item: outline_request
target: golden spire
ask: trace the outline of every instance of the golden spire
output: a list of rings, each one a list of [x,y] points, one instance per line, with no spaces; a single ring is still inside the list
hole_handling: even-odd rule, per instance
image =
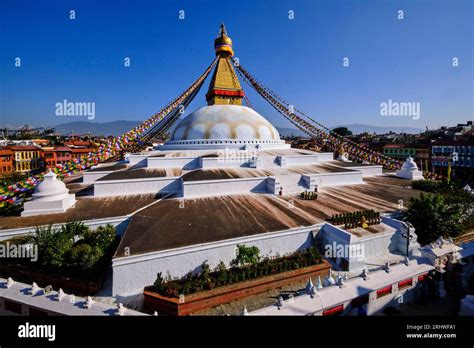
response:
[[[217,38],[215,39],[214,44],[216,55],[224,56],[228,56],[232,57],[234,54],[232,47],[232,40],[228,37],[224,23],[222,23],[220,27],[219,34]]]
[[[215,39],[214,44],[216,54],[219,58],[209,86],[209,89],[206,95],[206,99],[209,105],[224,105],[228,104],[237,105],[242,105],[242,98],[244,97],[244,93],[234,69],[231,59],[234,53],[232,49],[232,40],[228,37],[224,23],[220,27],[219,36]]]

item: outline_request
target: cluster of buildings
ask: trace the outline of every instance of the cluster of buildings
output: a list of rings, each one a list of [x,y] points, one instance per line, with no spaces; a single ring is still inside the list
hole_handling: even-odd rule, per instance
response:
[[[415,161],[420,169],[444,176],[447,176],[448,163],[450,163],[453,177],[457,177],[463,180],[472,181],[474,177],[474,128],[473,121],[467,121],[466,123],[448,127],[444,126],[436,130],[428,130],[419,134],[398,134],[393,132],[382,135],[361,134],[356,136],[351,137],[351,139],[376,151],[381,152],[387,156],[402,160],[404,160],[408,157],[412,157]]]
[[[0,148],[0,177],[11,175],[12,173],[29,174],[34,174],[49,168],[54,168],[57,164],[61,164],[86,154],[93,150],[93,145],[90,141],[74,140],[65,141],[62,146],[51,146],[48,140],[42,139],[36,139],[27,141],[4,141]]]

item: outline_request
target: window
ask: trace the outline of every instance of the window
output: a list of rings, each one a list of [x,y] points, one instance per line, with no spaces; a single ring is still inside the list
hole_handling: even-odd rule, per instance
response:
[[[391,293],[392,289],[392,285],[388,285],[390,286],[387,286],[378,290],[377,291],[377,298],[380,298],[387,295]]]
[[[398,284],[398,288],[399,290],[410,287],[412,286],[413,282],[412,278],[410,278],[399,282]]]

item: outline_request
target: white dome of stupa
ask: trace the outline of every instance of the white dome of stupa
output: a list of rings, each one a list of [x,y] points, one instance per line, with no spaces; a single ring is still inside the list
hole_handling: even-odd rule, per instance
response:
[[[171,139],[159,148],[165,150],[171,149],[175,150],[182,149],[205,149],[229,147],[236,148],[263,148],[263,146],[277,148],[285,148],[289,147],[280,137],[279,133],[275,127],[261,115],[254,110],[246,106],[230,104],[226,105],[217,104],[201,107],[184,118],[175,128],[171,135]]]
[[[280,140],[279,134],[275,127],[262,116],[252,109],[241,105],[212,105],[202,107],[185,117],[176,127],[172,135],[172,140],[195,140],[200,139],[225,140]]]

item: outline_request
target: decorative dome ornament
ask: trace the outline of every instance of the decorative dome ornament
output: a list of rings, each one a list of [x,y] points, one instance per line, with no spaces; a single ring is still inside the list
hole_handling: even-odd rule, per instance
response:
[[[58,180],[56,174],[50,171],[44,175],[43,181],[38,185],[32,196],[32,199],[24,204],[24,210],[21,214],[21,216],[30,216],[64,212],[74,204],[76,200],[74,194],[70,194],[65,184],[60,180]]]
[[[224,23],[222,23],[220,27],[219,33],[217,38],[214,41],[214,46],[216,53],[216,55],[225,56],[229,55],[228,56],[232,57],[234,54],[232,47],[232,41],[230,37],[228,37],[226,29]]]
[[[257,148],[288,148],[291,146],[280,139],[279,131],[266,119],[254,110],[245,106],[239,105],[208,105],[198,109],[188,115],[176,125],[169,141],[158,147],[161,150],[183,150],[237,148],[243,150]]]
[[[397,177],[398,177],[410,180],[419,180],[423,179],[423,174],[418,168],[415,162],[411,156],[409,156],[405,161],[402,166],[400,170],[396,172]]]

